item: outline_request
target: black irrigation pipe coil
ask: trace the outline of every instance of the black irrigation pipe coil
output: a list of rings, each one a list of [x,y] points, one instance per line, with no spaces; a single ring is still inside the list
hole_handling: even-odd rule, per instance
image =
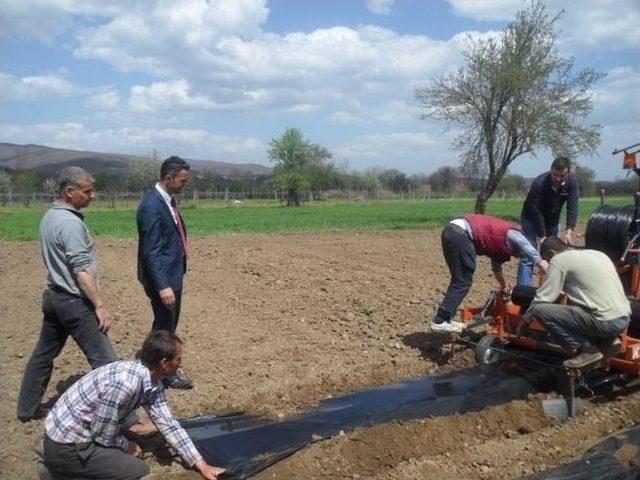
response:
[[[596,210],[589,218],[587,225],[585,242],[586,248],[598,250],[606,254],[617,264],[625,252],[628,242],[636,232],[635,218],[636,212],[635,206],[625,206],[619,207],[604,205]]]

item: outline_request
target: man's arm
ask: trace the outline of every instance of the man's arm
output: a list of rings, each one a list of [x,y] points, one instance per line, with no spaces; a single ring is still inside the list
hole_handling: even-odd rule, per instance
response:
[[[573,174],[567,179],[568,195],[566,213],[566,220],[565,231],[563,237],[564,241],[569,244],[573,244],[573,231],[575,228],[577,222],[578,210],[578,195],[579,187],[577,179]]]
[[[530,261],[544,272],[546,272],[548,267],[548,262],[542,259],[537,249],[533,247],[529,241],[519,230],[512,229],[508,231],[507,238],[513,250],[517,252],[523,257],[527,257]]]
[[[102,296],[97,283],[96,274],[91,268],[94,257],[93,246],[88,232],[83,223],[76,221],[71,222],[66,222],[60,232],[61,240],[64,246],[66,260],[73,272],[78,285],[83,294],[93,305],[98,322],[100,330],[106,333],[109,329],[111,325],[110,313]]]
[[[547,235],[544,217],[540,209],[540,204],[542,203],[543,195],[544,177],[540,178],[536,178],[532,184],[523,206],[524,216],[532,222],[538,238],[544,237]]]
[[[100,330],[106,333],[109,329],[111,325],[110,313],[104,301],[100,292],[95,278],[95,274],[89,270],[83,270],[75,272],[75,275],[77,282],[85,297],[90,300],[94,307],[95,314],[97,318]]]
[[[536,294],[532,302],[532,305],[536,303],[552,303],[556,301],[562,292],[564,287],[565,273],[552,262],[549,265],[543,284],[537,289]]]
[[[197,469],[204,478],[211,480],[215,480],[219,474],[223,473],[225,470],[208,464],[202,457],[186,432],[175,419],[171,412],[165,396],[164,391],[159,391],[154,398],[151,404],[147,404],[143,405],[150,418],[167,441],[179,454],[190,467]]]

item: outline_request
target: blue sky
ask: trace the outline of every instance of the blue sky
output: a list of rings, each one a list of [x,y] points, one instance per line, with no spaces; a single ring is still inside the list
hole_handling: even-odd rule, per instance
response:
[[[465,35],[488,35],[500,31],[526,3],[519,0],[149,0],[141,1],[65,0],[4,0],[1,5],[0,88],[1,115],[0,140],[7,142],[145,155],[156,149],[161,156],[176,154],[190,158],[268,164],[268,142],[289,127],[300,127],[308,139],[329,148],[337,164],[359,171],[371,168],[397,168],[407,173],[429,173],[444,165],[457,165],[457,153],[450,147],[457,130],[439,122],[422,120],[412,91],[432,78],[461,67]],[[602,125],[602,145],[593,157],[577,158],[580,163],[594,169],[600,179],[622,176],[620,158],[610,156],[613,149],[640,141],[640,2],[633,0],[547,0],[548,13],[565,12],[560,21],[559,53],[575,57],[577,67],[594,67],[605,75],[591,90],[595,108],[588,121]],[[538,157],[517,159],[511,172],[532,176],[548,168],[552,153],[540,150]]]

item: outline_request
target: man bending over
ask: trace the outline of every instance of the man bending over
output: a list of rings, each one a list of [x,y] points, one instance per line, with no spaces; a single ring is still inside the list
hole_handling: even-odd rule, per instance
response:
[[[143,344],[139,361],[118,361],[96,369],[82,377],[60,397],[45,420],[44,461],[53,474],[62,478],[121,479],[137,479],[149,474],[149,468],[141,456],[141,448],[137,443],[127,440],[121,431],[126,418],[138,407],[143,407],[156,427],[187,464],[196,469],[204,479],[215,480],[225,469],[209,465],[202,457],[185,431],[171,413],[165,395],[162,379],[175,373],[182,361],[182,341],[173,333],[164,330],[152,331]]]

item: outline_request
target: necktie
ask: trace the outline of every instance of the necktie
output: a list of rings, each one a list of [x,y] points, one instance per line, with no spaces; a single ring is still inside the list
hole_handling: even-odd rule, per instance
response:
[[[184,227],[184,224],[181,216],[178,210],[176,205],[175,198],[171,197],[171,206],[176,219],[177,227],[181,237],[184,255],[187,259],[189,255],[189,248]]]

